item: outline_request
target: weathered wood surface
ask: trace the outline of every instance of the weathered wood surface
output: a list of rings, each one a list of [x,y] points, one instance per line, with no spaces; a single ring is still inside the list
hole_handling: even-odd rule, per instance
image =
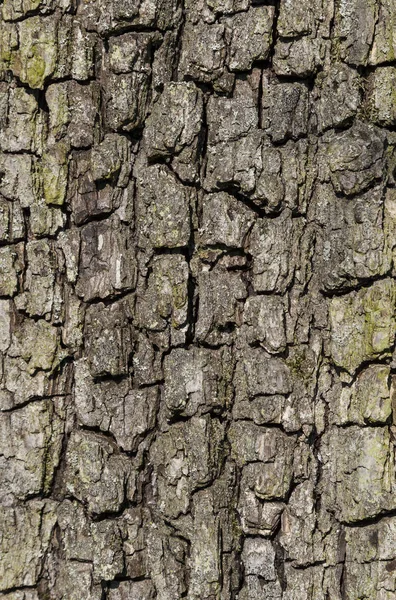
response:
[[[391,0],[4,0],[1,8],[0,41],[0,599],[9,600],[388,600],[396,598],[396,503],[394,397],[396,310],[396,2]]]

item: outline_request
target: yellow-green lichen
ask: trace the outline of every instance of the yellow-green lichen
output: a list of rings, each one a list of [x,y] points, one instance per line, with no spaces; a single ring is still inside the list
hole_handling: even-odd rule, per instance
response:
[[[43,155],[41,168],[43,196],[47,204],[57,205],[61,205],[65,202],[67,188],[68,176],[68,149],[66,145],[60,143],[51,148]]]
[[[375,282],[371,287],[354,292],[346,296],[332,298],[330,306],[331,343],[331,352],[334,363],[350,372],[354,372],[362,362],[389,355],[393,344],[396,331],[395,310],[396,295],[395,284],[393,280],[388,279]]]

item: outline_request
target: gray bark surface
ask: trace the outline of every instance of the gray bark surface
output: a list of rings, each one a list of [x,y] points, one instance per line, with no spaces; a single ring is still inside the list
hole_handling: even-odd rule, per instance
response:
[[[396,596],[395,348],[396,318],[396,0],[2,0],[0,30],[0,600],[394,600]]]

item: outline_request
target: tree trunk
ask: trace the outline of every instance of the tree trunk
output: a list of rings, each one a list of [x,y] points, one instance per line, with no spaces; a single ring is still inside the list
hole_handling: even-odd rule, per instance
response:
[[[0,473],[0,600],[390,600],[396,597],[396,503],[394,399],[396,312],[396,32],[396,0],[3,0],[0,29],[0,241]]]

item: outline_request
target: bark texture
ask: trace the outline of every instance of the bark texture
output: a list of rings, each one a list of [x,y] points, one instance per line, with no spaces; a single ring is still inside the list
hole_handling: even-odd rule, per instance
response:
[[[394,600],[396,596],[395,355],[396,313],[396,1],[386,0],[2,0],[0,32],[0,600]]]

